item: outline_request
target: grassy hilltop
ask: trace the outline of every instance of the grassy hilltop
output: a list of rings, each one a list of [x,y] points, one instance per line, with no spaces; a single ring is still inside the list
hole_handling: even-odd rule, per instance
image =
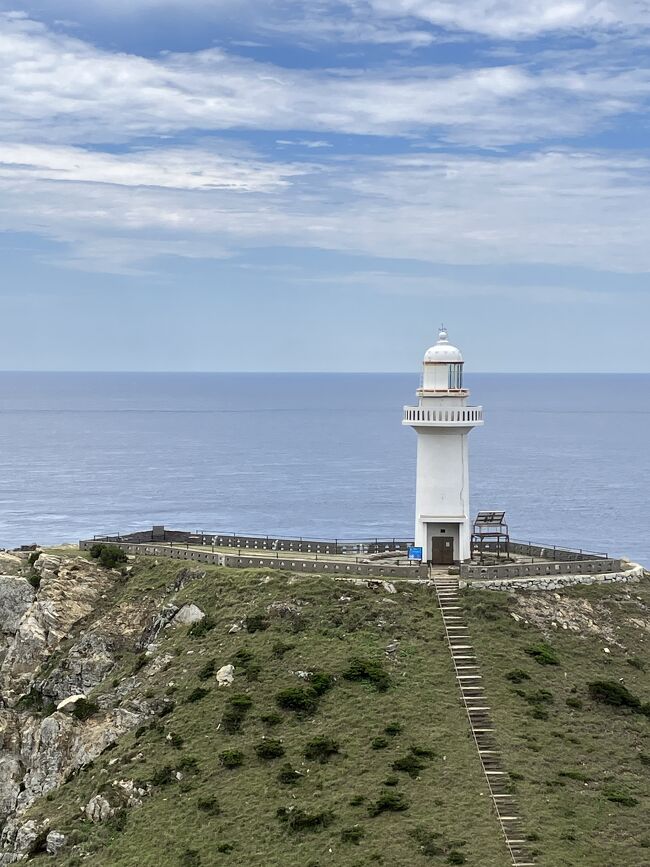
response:
[[[35,803],[24,816],[65,833],[69,844],[59,855],[34,854],[33,863],[111,867],[204,867],[221,864],[296,867],[335,865],[467,865],[497,867],[510,863],[490,802],[456,687],[433,590],[399,583],[395,592],[322,578],[208,567],[189,573],[176,562],[140,558],[108,604],[122,612],[135,602],[155,607],[193,603],[208,615],[200,624],[161,630],[152,657],[125,646],[114,669],[88,699],[89,717],[108,695],[135,681],[140,696],[161,700],[159,715],[121,737],[114,746],[56,790]],[[583,588],[560,594],[509,595],[470,592],[463,596],[500,744],[540,867],[587,865],[639,867],[650,864],[650,835],[645,818],[650,806],[650,718],[633,706],[611,706],[589,695],[593,681],[620,682],[642,703],[650,701],[650,683],[645,667],[650,630],[650,587]],[[111,797],[119,780],[131,780],[142,792],[142,805],[119,810],[104,822],[90,822],[82,810],[95,795]],[[215,673],[228,663],[235,666],[233,685],[218,687]]]

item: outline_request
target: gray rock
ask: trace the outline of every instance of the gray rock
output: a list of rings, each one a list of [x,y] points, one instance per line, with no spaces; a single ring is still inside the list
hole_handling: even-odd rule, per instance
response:
[[[51,831],[47,834],[46,841],[46,852],[51,855],[57,856],[66,845],[67,840],[64,834],[58,831]]]
[[[88,820],[94,823],[102,823],[114,815],[115,811],[108,800],[104,796],[97,794],[89,801],[84,810],[84,814]]]
[[[235,668],[231,663],[220,668],[216,675],[217,682],[219,687],[229,686],[233,683],[234,679]]]
[[[183,606],[176,614],[173,619],[172,624],[174,626],[179,626],[192,625],[201,621],[206,617],[205,613],[197,606],[191,603],[190,603]]]

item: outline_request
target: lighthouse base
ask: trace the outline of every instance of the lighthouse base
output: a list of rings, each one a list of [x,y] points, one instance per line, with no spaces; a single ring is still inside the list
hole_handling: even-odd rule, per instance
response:
[[[430,562],[434,565],[453,565],[468,560],[470,556],[470,547],[469,528],[466,519],[452,521],[429,520],[423,517],[417,523],[415,537],[415,544],[423,548],[423,560]]]

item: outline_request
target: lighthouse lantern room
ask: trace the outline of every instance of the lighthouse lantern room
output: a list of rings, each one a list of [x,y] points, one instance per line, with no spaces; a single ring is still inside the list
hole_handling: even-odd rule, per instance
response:
[[[403,424],[414,428],[417,434],[417,456],[415,545],[423,549],[423,560],[443,566],[470,560],[471,530],[469,503],[469,478],[468,435],[473,428],[483,424],[482,407],[467,406],[469,392],[463,385],[463,359],[460,351],[449,342],[445,327],[440,330],[437,343],[425,352],[421,387],[417,390],[418,406],[404,406]]]

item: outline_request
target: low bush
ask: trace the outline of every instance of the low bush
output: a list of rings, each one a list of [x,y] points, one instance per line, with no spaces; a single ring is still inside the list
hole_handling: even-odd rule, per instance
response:
[[[435,757],[437,754],[435,750],[428,748],[420,747],[415,745],[410,747],[410,752],[417,757],[430,759]]]
[[[286,643],[280,640],[275,642],[272,646],[272,653],[276,658],[281,658],[288,652],[295,648],[295,644]]]
[[[309,714],[315,712],[318,702],[318,697],[312,687],[289,687],[276,694],[276,701],[279,707],[285,710],[291,710],[300,714]]]
[[[422,759],[410,752],[404,756],[397,759],[391,765],[392,770],[407,773],[411,778],[415,779],[426,766]]]
[[[270,727],[274,727],[282,723],[283,717],[279,713],[275,712],[271,712],[261,715],[260,719],[266,726]]]
[[[127,562],[128,558],[126,553],[116,545],[104,543],[94,543],[90,549],[90,554],[91,558],[98,560],[103,567],[111,569],[120,564]]]
[[[513,683],[519,684],[525,681],[530,680],[530,675],[524,670],[520,669],[516,669],[510,671],[505,675],[506,679]]]
[[[224,768],[231,769],[237,768],[243,765],[244,761],[244,754],[238,750],[225,750],[219,754],[219,761]]]
[[[193,638],[200,638],[206,635],[215,628],[216,624],[215,620],[210,615],[206,615],[200,620],[191,625],[188,631],[188,635]]]
[[[359,825],[341,829],[340,838],[343,843],[350,843],[356,845],[358,845],[365,836],[365,829]]]
[[[293,785],[297,783],[301,780],[303,775],[292,767],[289,763],[283,765],[278,774],[277,780],[284,785]]]
[[[233,734],[240,731],[244,720],[253,703],[251,698],[247,695],[243,694],[233,694],[229,698],[223,714],[221,723],[225,731],[229,734]]]
[[[151,785],[157,787],[166,785],[171,783],[176,779],[174,769],[169,765],[165,765],[155,770],[150,781]]]
[[[220,814],[221,810],[217,800],[213,797],[209,797],[207,798],[199,798],[197,801],[197,809],[201,812],[206,814],[215,816]]]
[[[466,856],[460,852],[456,850],[451,850],[447,858],[447,863],[455,865],[462,865],[467,863]]]
[[[87,720],[99,711],[99,707],[97,703],[91,700],[83,698],[74,703],[71,713],[77,719],[83,721]]]
[[[146,666],[149,660],[146,653],[140,653],[134,661],[133,667],[131,673],[132,676],[138,673],[142,668]]]
[[[418,843],[422,854],[428,857],[434,857],[444,855],[444,848],[439,844],[440,834],[436,832],[431,832],[428,828],[420,827],[411,832],[413,836]]]
[[[526,648],[525,649],[525,653],[531,657],[537,662],[542,665],[559,665],[559,659],[551,646],[543,642]]]
[[[616,707],[626,707],[638,712],[641,707],[641,702],[639,698],[632,693],[620,682],[599,680],[588,683],[588,687],[589,695],[593,700]]]
[[[578,771],[568,770],[570,771],[561,771],[558,773],[558,777],[570,779],[582,782],[589,782],[592,778],[585,774],[584,772]]]
[[[307,830],[312,831],[316,831],[321,830],[331,824],[334,819],[334,814],[330,811],[323,811],[313,814],[308,813],[300,808],[291,807],[289,808],[278,808],[276,814],[280,821],[292,832],[298,832]]]
[[[40,589],[41,579],[41,575],[37,572],[33,571],[27,577],[29,584],[36,590]]]
[[[197,758],[192,756],[184,756],[179,762],[176,769],[186,774],[196,774],[199,769],[199,763]]]
[[[246,617],[244,623],[246,630],[250,633],[254,633],[260,631],[265,631],[270,627],[270,622],[264,614],[255,613],[257,614],[251,614]]]
[[[329,761],[331,756],[339,753],[339,744],[331,738],[323,736],[319,736],[307,742],[303,752],[304,757],[308,760],[316,760],[323,764]]]
[[[641,671],[645,671],[645,662],[641,658],[637,657],[632,657],[626,659],[627,664],[636,669]]]
[[[525,699],[529,704],[534,705],[552,704],[554,700],[553,694],[549,691],[545,689],[539,689],[525,695]]]
[[[186,701],[188,703],[194,703],[199,701],[209,694],[210,690],[202,687],[197,687],[188,694]]]
[[[641,753],[639,756],[639,758],[642,764],[650,766],[650,755],[645,754]]]
[[[259,758],[265,760],[272,760],[284,756],[286,750],[280,740],[268,738],[263,740],[254,747],[256,753]]]
[[[571,708],[578,710],[583,708],[583,704],[582,700],[574,696],[569,696],[566,700],[566,705]]]
[[[334,686],[335,679],[333,675],[322,671],[314,671],[309,676],[309,682],[311,687],[318,696],[322,696],[326,692]]]
[[[379,692],[383,692],[387,691],[391,683],[389,674],[383,668],[381,663],[379,662],[358,657],[353,657],[349,662],[347,670],[344,672],[343,677],[348,680],[366,682],[370,684]]]
[[[388,747],[389,742],[387,738],[382,736],[374,738],[371,742],[371,748],[374,750],[380,750],[384,749]]]
[[[173,748],[179,750],[183,748],[184,742],[184,738],[180,734],[174,733],[170,733],[167,738],[168,742]]]
[[[248,648],[244,647],[237,651],[234,655],[234,660],[236,667],[242,671],[246,675],[247,679],[252,681],[257,680],[262,669],[260,664],[256,661],[254,653]]]
[[[392,722],[387,725],[384,729],[385,734],[394,737],[402,732],[402,725],[398,722]]]
[[[637,799],[618,790],[609,789],[604,791],[603,794],[608,801],[622,805],[622,806],[631,807],[635,806],[639,803]]]
[[[211,659],[206,662],[198,672],[198,676],[199,680],[204,681],[208,680],[214,676],[216,669],[216,659]]]
[[[390,787],[396,787],[399,783],[399,778],[395,775],[391,775],[383,780],[383,785]]]
[[[355,795],[351,797],[350,802],[349,802],[351,806],[360,806],[364,804],[367,798],[363,795]]]
[[[385,792],[370,806],[368,812],[371,817],[377,816],[384,812],[402,812],[408,809],[409,804],[404,795],[398,792]]]

